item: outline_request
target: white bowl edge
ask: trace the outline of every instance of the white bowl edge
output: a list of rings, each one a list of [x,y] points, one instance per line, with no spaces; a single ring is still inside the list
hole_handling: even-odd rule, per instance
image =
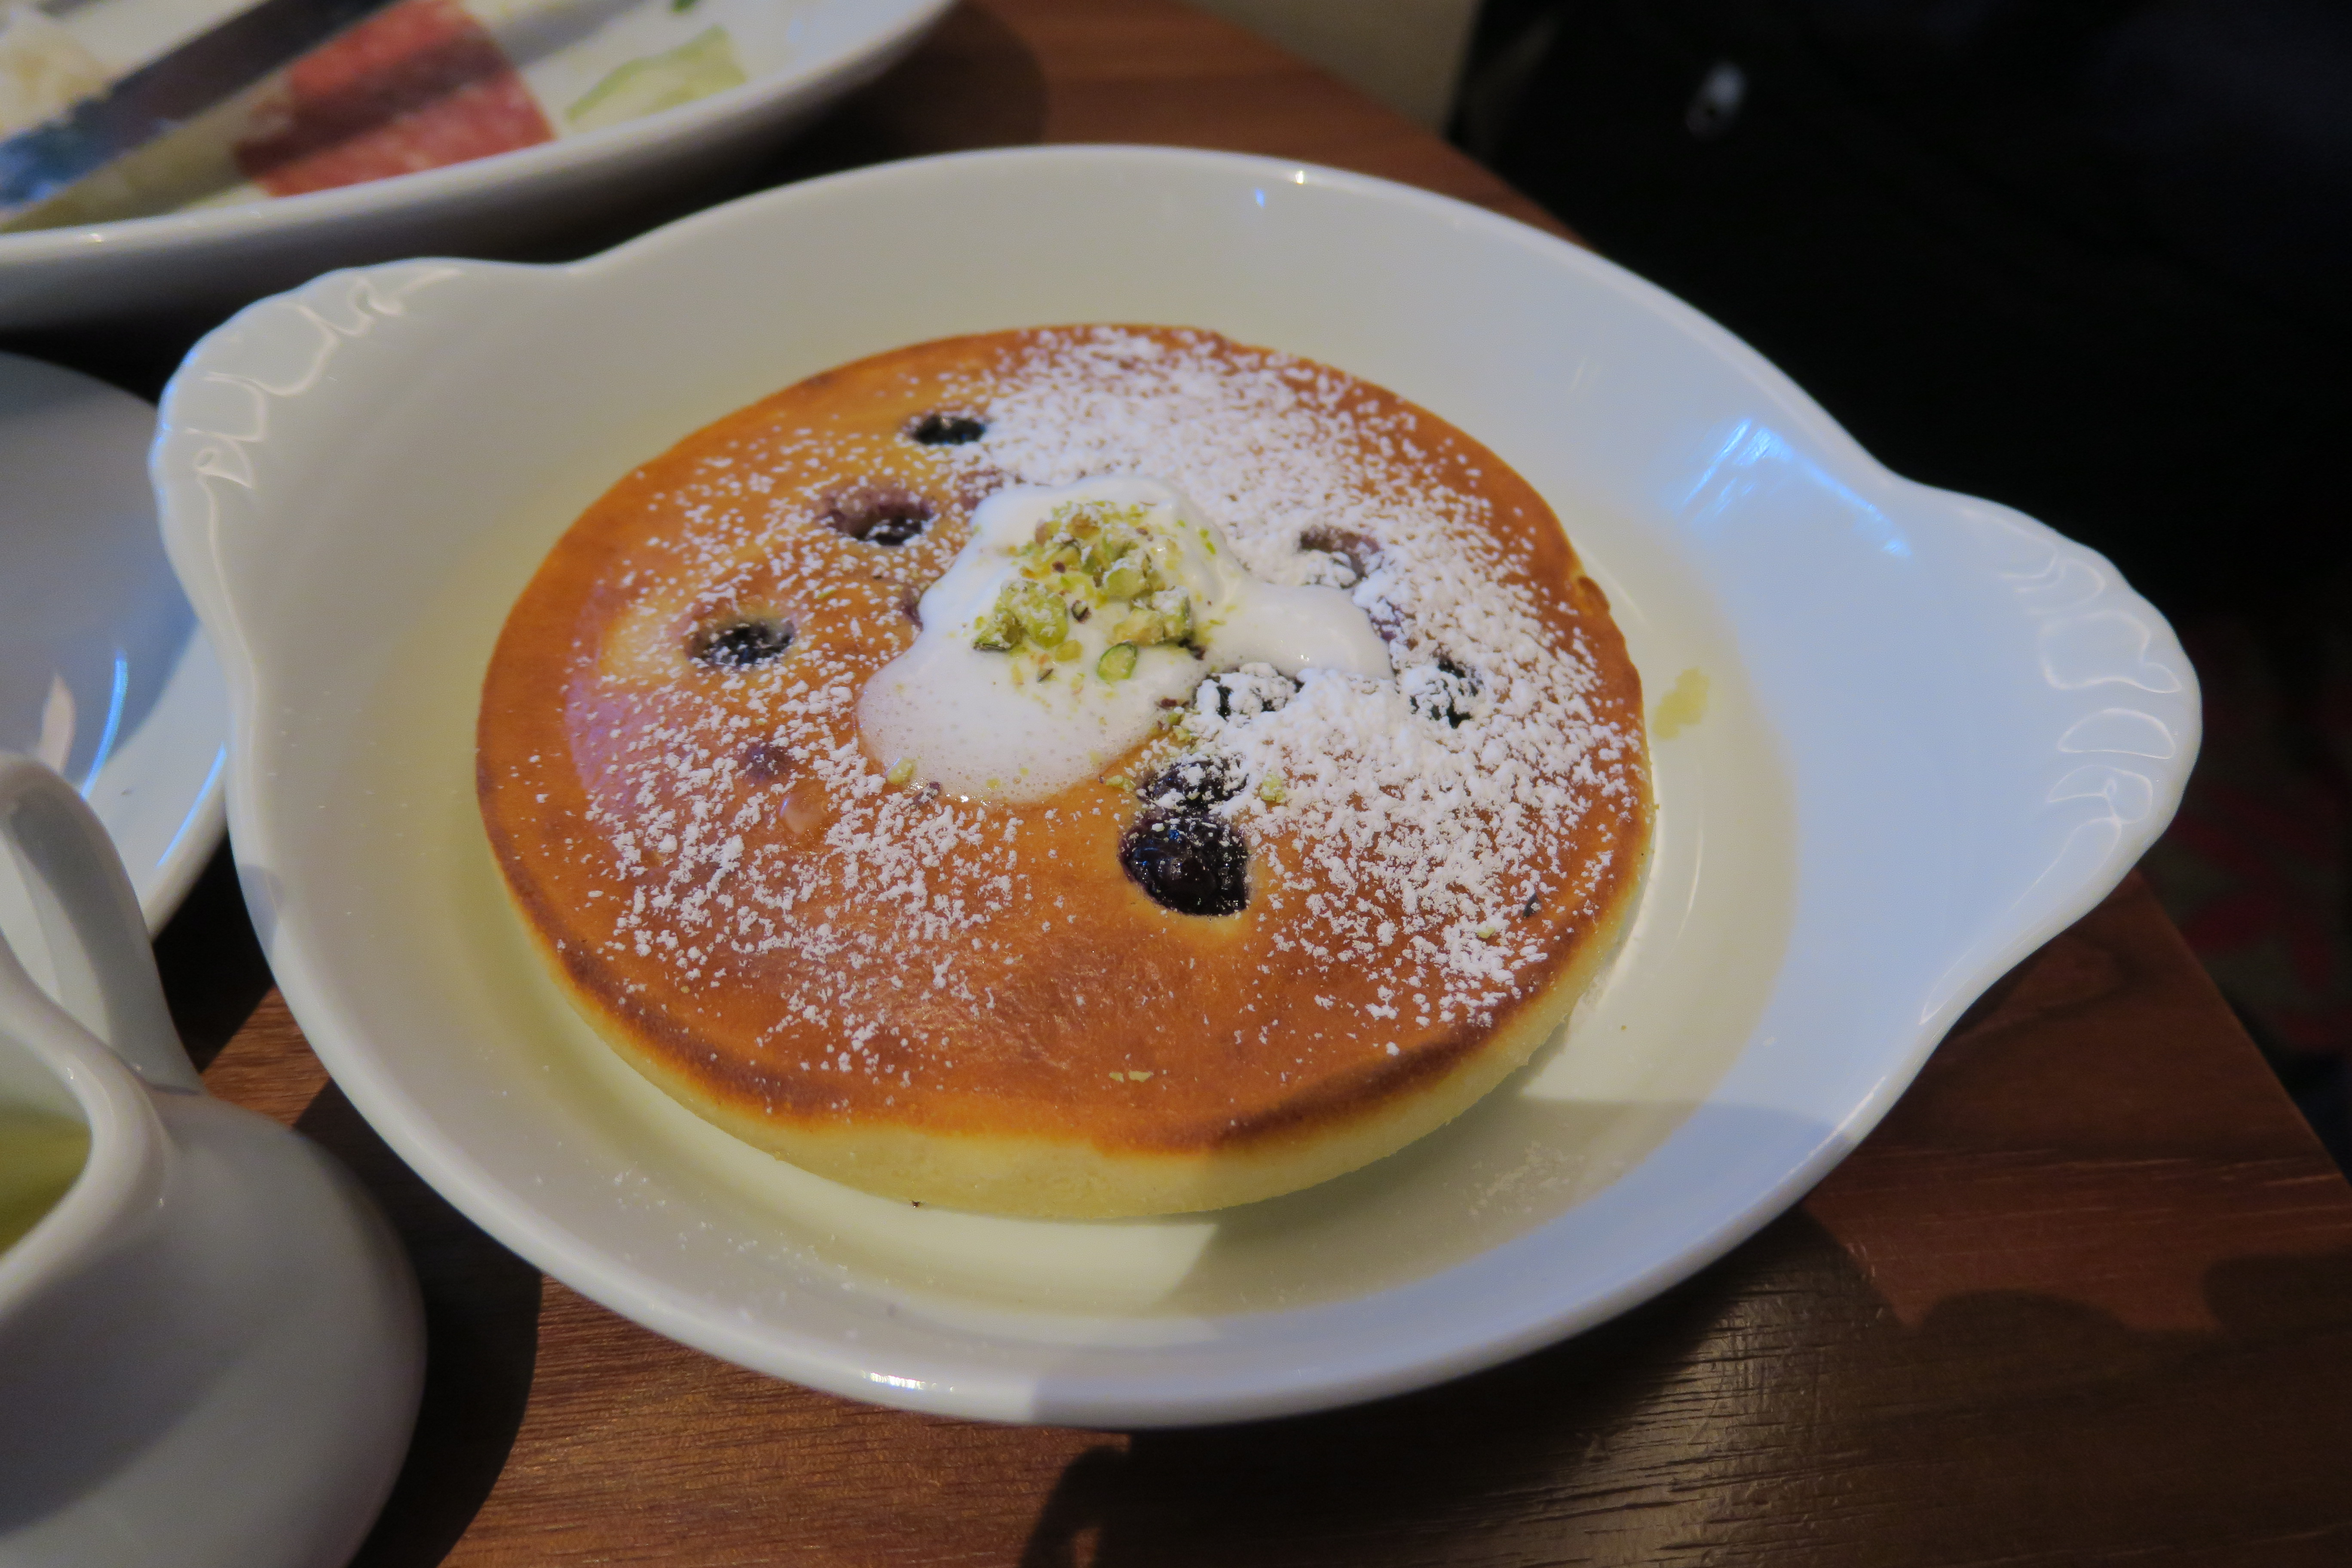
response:
[[[1822,1132],[1810,1153],[1663,1261],[1563,1311],[1528,1310],[1442,1355],[1385,1367],[1322,1361],[1286,1382],[1200,1382],[1181,1394],[1140,1397],[1112,1376],[1057,1388],[1049,1409],[1022,1406],[1019,1388],[990,1388],[968,1368],[912,1368],[880,1384],[827,1354],[779,1358],[770,1340],[728,1333],[648,1273],[613,1268],[584,1237],[555,1233],[464,1154],[417,1128],[418,1110],[336,1043],[361,1027],[310,975],[302,931],[281,921],[267,884],[247,888],[281,984],[340,1081],[395,1147],[501,1240],[614,1308],[713,1352],[840,1392],[953,1414],[1170,1425],[1278,1414],[1400,1390],[1492,1363],[1592,1324],[1702,1267],[1780,1213],[1876,1123],[1955,1018],[1984,986],[2095,904],[2121,879],[2176,807],[2197,737],[2195,679],[2167,626],[2100,556],[2008,510],[1907,483],[1887,473],[1784,376],[1712,322],[1581,251],[1477,208],[1343,174],[1234,155],[1130,149],[1075,148],[961,155],[812,182],[695,216],[572,268],[538,269],[417,261],[327,276],[285,298],[254,306],[198,347],[166,395],[154,466],[173,561],[230,670],[236,706],[229,811],[239,843],[267,844],[271,825],[257,804],[255,716],[263,689],[242,627],[249,611],[222,564],[223,532],[270,526],[251,496],[260,442],[299,444],[304,419],[335,420],[325,372],[331,359],[339,383],[403,316],[411,291],[468,276],[487,313],[512,305],[511,290],[620,273],[824,200],[843,182],[920,179],[948,164],[984,171],[1019,162],[1217,171],[1238,181],[1295,184],[1404,206],[1455,230],[1558,256],[1710,350],[1756,386],[1783,431],[1832,456],[1836,477],[1881,514],[1970,539],[1990,580],[2010,597],[2053,690],[2087,694],[2061,736],[2047,802],[2072,816],[2040,876],[2016,888],[1920,1001],[1916,1027],[1867,1095]],[[220,417],[222,390],[233,387],[256,416],[244,428]],[[1389,1310],[1412,1314],[1427,1292],[1408,1285],[1390,1293]]]

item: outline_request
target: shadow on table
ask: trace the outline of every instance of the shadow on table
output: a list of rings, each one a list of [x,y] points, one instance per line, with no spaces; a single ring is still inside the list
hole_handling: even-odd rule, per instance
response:
[[[1984,1562],[2012,1559],[2173,1564],[2341,1563],[2352,1546],[2352,1495],[2339,1486],[2343,1454],[2352,1451],[2352,1251],[2231,1260],[2204,1276],[2219,1332],[2133,1332],[2104,1312],[2049,1296],[1994,1291],[1947,1300],[1914,1329],[1900,1324],[1826,1229],[1797,1212],[1665,1298],[1565,1344],[1444,1387],[1348,1411],[1247,1426],[1109,1436],[1068,1464],[1035,1519],[1020,1568],[1139,1568],[1347,1563],[1353,1568],[1442,1563],[1744,1563]]]
[[[404,1164],[331,1083],[299,1118],[297,1128],[333,1152],[360,1177],[398,1230],[416,1270],[425,1300],[428,1358],[420,1413],[410,1451],[383,1513],[355,1557],[351,1568],[421,1568],[440,1563],[465,1531],[502,1470],[525,1413],[535,1368],[541,1292],[541,1273],[468,1222]]]
[[[421,1568],[440,1563],[467,1527],[505,1465],[524,1414],[536,1363],[542,1277],[497,1243],[436,1194],[386,1146],[331,1082],[318,1093],[296,1122],[298,1129],[338,1157],[367,1187],[400,1235],[418,1277],[426,1312],[427,1364],[419,1418],[409,1453],[386,1507],[352,1563],[352,1568]],[[210,1064],[255,1011],[273,982],[242,899],[230,850],[224,841],[154,947],[176,1026],[199,1070]]]
[[[244,904],[229,847],[225,838],[154,944],[155,958],[176,1028],[199,1072],[206,1068],[252,1015],[274,983]]]

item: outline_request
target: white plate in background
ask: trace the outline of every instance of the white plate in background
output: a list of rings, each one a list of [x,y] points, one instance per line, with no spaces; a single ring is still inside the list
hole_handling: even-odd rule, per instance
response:
[[[569,268],[416,261],[330,276],[247,310],[199,345],[168,391],[154,468],[171,555],[228,665],[236,710],[229,799],[244,880],[285,996],[339,1083],[394,1147],[462,1210],[551,1275],[645,1324],[745,1365],[856,1396],[967,1416],[1129,1427],[1267,1416],[1394,1393],[1492,1363],[1589,1326],[1688,1275],[1785,1209],[1873,1127],[1970,998],[2112,889],[2171,814],[2197,742],[2195,680],[2168,626],[2100,558],[2019,514],[1891,476],[1774,368],[1696,312],[1584,251],[1481,210],[1391,184],[1274,161],[1171,150],[1082,147],[963,155],[875,168],[748,198]],[[1387,1161],[1307,1192],[1214,1215],[1067,1225],[913,1209],[813,1178],[715,1131],[637,1078],[570,1014],[508,910],[474,805],[471,739],[482,670],[504,613],[551,542],[608,484],[689,430],[812,372],[903,343],[980,330],[1082,321],[1192,324],[1320,359],[1419,402],[1492,447],[1547,495],[1612,602],[1653,700],[1698,668],[1711,691],[1699,722],[1655,743],[1659,835],[1649,885],[1623,954],[1559,1042],[1461,1120]]]
[[[0,748],[35,755],[65,775],[94,807],[124,858],[151,930],[161,929],[218,844],[223,824],[222,777],[228,728],[226,687],[210,645],[173,574],[158,534],[145,461],[155,433],[155,411],[143,401],[77,372],[0,353]],[[39,978],[46,951],[12,865],[0,864],[0,921]]]
[[[240,302],[333,267],[420,252],[513,246],[587,213],[652,200],[775,141],[898,59],[946,11],[950,0],[694,0],[681,8],[669,0],[465,0],[466,8],[499,37],[559,135],[553,140],[468,162],[360,184],[261,200],[249,190],[163,216],[0,235],[0,331]],[[740,85],[604,128],[571,131],[564,111],[610,70],[710,26],[728,24],[747,79]],[[242,6],[244,0],[59,0],[56,25],[86,37],[89,53],[110,70],[126,69]]]

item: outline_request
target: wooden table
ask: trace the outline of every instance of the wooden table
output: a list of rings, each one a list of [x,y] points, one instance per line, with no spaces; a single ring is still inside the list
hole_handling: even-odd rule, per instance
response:
[[[2006,979],[1959,1026],[1883,1127],[1796,1210],[1687,1285],[1578,1341],[1449,1386],[1353,1410],[1248,1427],[1132,1435],[983,1426],[862,1406],[747,1373],[660,1339],[587,1302],[491,1244],[404,1170],[324,1078],[268,980],[224,858],[159,944],[171,994],[215,1092],[293,1121],[351,1162],[396,1216],[428,1294],[432,1366],[413,1454],[362,1564],[979,1564],[1026,1568],[1472,1563],[2299,1564],[2352,1562],[2352,1197],[2137,879]],[[1293,155],[1414,182],[1542,223],[1542,215],[1443,143],[1266,47],[1165,0],[973,0],[911,59],[789,153],[769,179],[943,148],[1043,140],[1171,141]],[[104,347],[62,342],[57,357],[104,358]]]

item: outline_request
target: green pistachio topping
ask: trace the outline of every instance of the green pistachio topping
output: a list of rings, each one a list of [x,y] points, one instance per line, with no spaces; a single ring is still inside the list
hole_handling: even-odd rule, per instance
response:
[[[1271,805],[1281,805],[1287,797],[1286,783],[1279,773],[1269,773],[1261,781],[1257,787],[1257,793],[1261,799]]]
[[[1150,508],[1122,502],[1066,502],[1037,524],[1031,540],[1014,550],[1019,574],[1001,589],[996,600],[973,626],[973,647],[982,651],[1018,653],[1025,644],[1055,660],[1068,662],[1082,657],[1083,647],[1071,637],[1072,623],[1104,612],[1113,617],[1105,626],[1112,645],[1097,661],[1096,671],[1107,682],[1131,678],[1139,649],[1166,644],[1189,644],[1197,633],[1194,610],[1190,593],[1168,584],[1156,555]]]
[[[1105,598],[1111,600],[1132,600],[1144,593],[1148,578],[1148,563],[1139,556],[1127,556],[1109,567],[1100,580]]]
[[[911,780],[915,773],[916,763],[912,758],[901,758],[888,770],[886,778],[890,785],[903,785]]]
[[[1067,607],[1057,594],[1036,581],[1021,580],[1008,585],[1013,595],[1013,613],[1029,639],[1044,649],[1053,649],[1067,637],[1069,626]]]
[[[1162,625],[1164,640],[1180,643],[1189,641],[1194,629],[1191,595],[1182,590],[1171,588],[1152,595],[1148,602],[1151,611],[1159,616]]]
[[[1009,614],[1005,596],[1002,595],[975,626],[973,647],[982,651],[1009,652],[1018,646],[1024,635],[1016,621]]]

